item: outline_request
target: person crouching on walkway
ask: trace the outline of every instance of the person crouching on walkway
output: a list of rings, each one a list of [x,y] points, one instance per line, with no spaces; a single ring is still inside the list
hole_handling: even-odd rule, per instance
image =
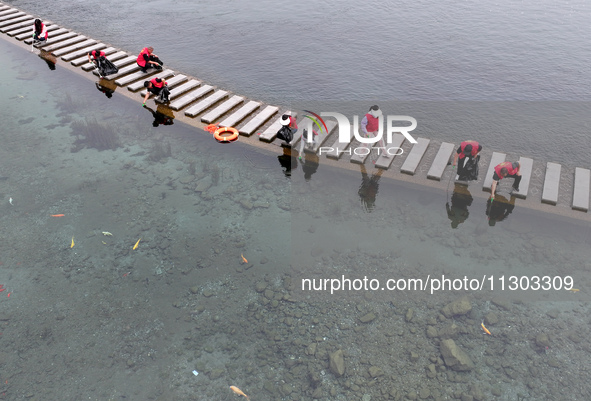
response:
[[[519,185],[521,180],[520,167],[520,162],[503,162],[494,167],[493,182],[491,188],[491,200],[494,200],[496,188],[500,180],[506,177],[514,178],[513,191],[519,192]]]
[[[169,102],[168,98],[169,92],[166,81],[160,78],[155,77],[149,81],[145,81],[144,84],[147,90],[146,94],[144,98],[142,106],[146,107],[146,103],[151,93],[157,96],[161,95],[162,102]]]
[[[110,61],[106,57],[106,52],[99,50],[93,50],[87,54],[88,56],[89,62],[93,63],[97,69],[100,78],[103,78],[109,75],[118,73],[118,68]]]
[[[141,72],[147,73],[148,68],[162,69],[163,62],[158,58],[158,56],[153,53],[154,49],[152,47],[148,47],[143,49],[140,53],[137,58],[137,63],[141,68]]]
[[[380,126],[380,117],[382,116],[382,112],[377,105],[371,106],[368,112],[364,117],[361,122],[361,128],[363,135],[367,138],[374,138],[377,136]],[[383,154],[387,157],[391,157],[386,151],[383,137],[379,139],[379,144],[383,151],[378,154]],[[363,146],[366,147],[369,145],[364,143]]]
[[[45,26],[40,19],[35,19],[34,24],[33,40],[33,44],[38,44],[44,42],[46,42],[48,38],[48,34],[47,30]]]
[[[483,147],[476,141],[470,140],[461,142],[460,146],[457,150],[457,152],[454,156],[453,165],[455,167],[459,158],[456,180],[468,181],[471,180],[475,180],[479,177],[467,173],[478,171],[474,168],[470,169],[466,168],[471,164],[477,164],[479,159],[479,154]]]
[[[100,50],[93,50],[87,54],[89,62],[93,63],[96,67],[98,67],[99,59],[102,57],[106,57],[106,55],[104,51]]]

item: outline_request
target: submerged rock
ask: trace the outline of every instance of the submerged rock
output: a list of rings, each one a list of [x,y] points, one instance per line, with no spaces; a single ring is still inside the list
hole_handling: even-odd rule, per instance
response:
[[[338,350],[329,355],[329,365],[332,372],[337,376],[342,376],[345,371],[345,365],[343,352],[342,350]]]
[[[471,311],[472,307],[468,297],[465,296],[448,304],[442,308],[441,312],[448,318],[459,315],[463,315]]]
[[[452,339],[450,339],[441,341],[440,351],[443,357],[446,366],[454,370],[459,371],[468,371],[474,369],[474,364],[466,353],[458,347]]]

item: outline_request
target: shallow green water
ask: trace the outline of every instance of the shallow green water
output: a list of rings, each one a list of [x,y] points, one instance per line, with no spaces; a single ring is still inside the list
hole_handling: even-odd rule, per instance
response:
[[[452,194],[375,177],[365,182],[362,172],[316,167],[311,159],[293,164],[288,178],[277,158],[240,144],[218,145],[209,135],[178,123],[154,128],[152,113],[116,94],[109,100],[91,82],[59,68],[51,71],[43,59],[0,41],[2,80],[0,106],[5,115],[1,130],[0,224],[3,226],[1,282],[9,290],[0,293],[3,310],[0,360],[7,399],[230,399],[229,385],[236,385],[255,399],[397,399],[428,389],[432,399],[479,393],[516,400],[518,392],[534,399],[555,399],[566,384],[582,400],[590,387],[578,373],[588,369],[589,340],[581,335],[588,327],[589,225],[523,209],[518,201],[510,214],[492,226],[486,214],[486,201],[475,195],[467,218],[453,229],[445,207]],[[572,276],[578,293],[559,291],[343,291],[331,296],[326,292],[301,291],[300,279]],[[431,337],[430,327],[441,333],[453,323],[461,327],[454,339],[471,356],[477,368],[467,373],[449,373],[438,351],[443,335]],[[469,294],[472,311],[452,318],[441,317],[440,308],[459,297]],[[341,348],[345,351],[346,375],[337,378],[328,363],[329,355]],[[106,141],[116,149],[99,151],[85,146]],[[493,338],[481,335],[480,322],[486,317]],[[425,375],[431,364],[437,379]],[[538,334],[548,334],[550,346]],[[368,166],[369,179],[376,171]]]

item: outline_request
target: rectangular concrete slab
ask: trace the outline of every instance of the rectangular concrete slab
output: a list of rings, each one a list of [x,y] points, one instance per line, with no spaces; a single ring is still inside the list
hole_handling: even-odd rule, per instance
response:
[[[79,36],[72,37],[72,38],[49,46],[44,49],[46,51],[51,53],[58,57],[60,56],[54,53],[54,52],[62,49],[67,48],[75,44],[77,44],[84,41],[88,39],[87,37],[82,35],[77,35]],[[64,54],[66,53],[61,53]]]
[[[77,50],[64,55],[60,58],[65,61],[68,62],[77,58],[85,56],[93,50],[99,50],[104,49],[108,46],[102,43],[90,43],[92,44],[82,47]],[[93,38],[89,40],[94,41]]]
[[[202,100],[185,111],[185,115],[190,117],[194,117],[207,109],[216,103],[228,96],[228,92],[223,90],[218,90],[211,95],[206,98]]]
[[[259,108],[262,103],[254,101],[249,101],[239,109],[228,117],[221,121],[220,126],[223,127],[233,127],[245,118],[255,110]]]
[[[243,97],[236,95],[232,96],[232,97],[216,107],[212,110],[204,115],[201,119],[201,121],[208,124],[213,123],[230,110],[239,104],[243,103],[244,99]]]
[[[149,70],[150,72],[144,74],[144,78],[127,86],[127,90],[134,92],[144,88],[144,81],[149,80],[155,77],[162,79],[167,79],[174,75],[174,71],[170,70],[171,69],[167,69],[162,71],[157,74],[153,75],[154,70]]]
[[[354,149],[350,149],[352,150],[352,154],[350,158],[350,162],[352,163],[359,164],[364,164],[367,158],[371,152],[371,145],[369,144],[361,144],[360,142],[359,146]],[[365,149],[370,149],[369,151]]]
[[[26,29],[22,34],[20,33],[15,35],[16,40],[23,40],[32,38],[33,34],[32,33],[32,26],[31,29]],[[59,27],[58,25],[53,24],[51,25],[46,25],[46,28],[50,36],[54,33],[58,31],[63,29],[65,32],[69,32],[68,31],[64,29]],[[15,32],[11,32],[12,35]],[[32,43],[30,42],[30,40],[28,44]]]
[[[119,86],[124,86],[133,82],[137,81],[141,79],[142,81],[142,88],[143,86],[143,82],[147,77],[151,77],[155,71],[153,70],[149,70],[149,72],[145,73],[141,71],[128,75],[127,75],[116,80],[115,79],[115,83]]]
[[[327,133],[323,128],[315,137],[315,142],[311,145],[307,145],[304,149],[305,152],[310,153],[317,153],[320,147],[322,147],[327,141],[336,127],[338,126],[337,122],[329,119],[326,123]],[[302,135],[296,138],[302,139]]]
[[[417,141],[418,143],[413,146],[401,168],[401,172],[412,175],[414,175],[418,166],[426,151],[429,145],[430,140],[425,138],[418,138]]]
[[[261,126],[269,119],[279,110],[277,106],[267,106],[253,118],[246,123],[238,132],[242,135],[249,136],[253,134],[255,130]]]
[[[196,80],[192,79],[178,86],[177,86],[170,90],[169,98],[169,102],[179,97],[188,91],[193,89],[199,86],[201,82]],[[159,100],[155,101],[159,102]]]
[[[95,68],[93,64],[88,62],[88,58],[86,55],[71,61],[71,64],[75,66],[82,66],[81,68],[86,71],[90,70]],[[102,50],[106,55],[111,61],[111,57],[115,54],[117,54],[117,49],[110,47]],[[124,57],[125,53],[124,52],[120,52]]]
[[[115,58],[113,57],[109,57],[109,60],[113,62],[114,65],[119,68],[122,67],[135,63],[136,63],[137,57],[128,55],[126,52],[124,58],[117,59],[114,62]]]
[[[79,49],[94,45],[97,43],[96,40],[92,39],[86,39],[86,40],[79,42],[67,47],[62,48],[53,52],[53,55],[57,57],[61,57],[68,54],[71,54]]]
[[[542,202],[554,205],[556,205],[558,200],[560,177],[561,169],[561,165],[556,163],[548,162],[546,172],[543,188],[542,197]]]
[[[0,27],[0,32],[7,33],[7,34],[11,31],[20,29],[24,27],[28,27],[31,32],[33,31],[32,27],[33,25],[34,19],[31,15],[29,18],[13,24],[5,26],[1,28]]]
[[[26,25],[20,28],[12,30],[6,32],[7,35],[13,37],[14,37],[25,33],[29,35],[26,37],[32,37],[32,33],[33,29],[32,28],[32,24],[28,25]],[[49,31],[49,27],[46,26],[48,31]],[[24,39],[23,37],[22,39],[18,39],[20,40]]]
[[[20,10],[14,9],[10,9],[0,12],[0,21],[4,21],[5,19],[11,15],[16,15],[17,17],[20,15],[24,15],[25,13],[18,11]]]
[[[493,152],[490,163],[488,167],[487,172],[485,178],[483,182],[483,190],[490,192],[493,180],[494,168],[499,164],[505,161],[506,156],[507,155],[503,153]]]
[[[520,191],[513,191],[512,194],[513,196],[524,199],[527,197],[531,176],[533,168],[533,160],[530,158],[520,157],[519,161],[520,165],[520,171],[522,178],[519,187]]]
[[[117,66],[115,63],[116,61],[126,57],[130,57],[123,51],[119,51],[112,54],[107,54],[107,58],[116,66]],[[94,70],[95,68],[94,64],[88,62],[88,57],[84,57],[86,58],[86,63],[82,67],[83,70],[86,71]],[[105,54],[107,53],[106,51]]]
[[[449,162],[453,152],[454,148],[454,144],[445,142],[443,142],[440,147],[427,174],[427,178],[435,180],[440,181],[445,169]]]
[[[0,27],[2,27],[10,25],[15,23],[20,22],[31,17],[31,16],[23,12],[19,12],[11,14],[0,17]]]
[[[350,145],[353,138],[353,127],[350,127],[350,131],[348,137],[348,139],[344,141],[340,141],[339,132],[336,133],[336,137],[332,144],[326,147],[326,153],[324,148],[321,153],[325,155],[329,158],[337,160],[342,156]]]
[[[324,145],[337,126],[337,122],[333,120],[327,120],[326,123],[327,132],[324,130],[316,136],[314,144],[307,144],[304,148],[304,152],[309,153],[318,153],[319,149]],[[295,138],[295,142],[299,142],[300,140],[304,140],[302,137],[303,133],[301,133]]]
[[[75,66],[82,66],[83,70],[85,66],[91,66],[91,70],[93,68],[89,62],[88,61],[88,56],[84,55],[71,61],[71,64]],[[109,47],[101,50],[104,52],[109,59],[111,55],[117,52],[117,48]],[[95,49],[90,49],[93,50]]]
[[[133,63],[128,63],[130,64],[123,67],[118,66],[114,63],[112,63],[118,67],[119,70],[118,73],[108,76],[107,79],[112,80],[116,79],[122,76],[133,73],[140,70],[140,68],[137,64]],[[98,72],[96,69],[93,73],[93,74],[98,76]]]
[[[140,70],[139,66],[136,62],[136,57],[131,56],[127,56],[117,61],[113,61],[109,58],[113,63],[119,70],[118,73],[109,76],[108,79],[110,80],[114,80],[125,75],[133,73]],[[97,70],[93,71],[93,75],[98,75],[98,71]]]
[[[573,200],[572,209],[578,210],[586,212],[589,210],[590,195],[590,191],[591,171],[588,169],[580,168],[576,167],[575,170],[575,175],[573,196]]]
[[[401,155],[401,148],[406,138],[403,134],[399,133],[394,133],[392,137],[392,143],[386,145],[385,153],[380,155],[376,161],[375,167],[383,169],[388,169],[391,165],[396,155]],[[386,157],[387,154],[391,157]]]
[[[213,87],[210,85],[203,85],[197,89],[190,92],[180,98],[180,99],[176,100],[169,105],[170,108],[177,111],[198,99],[213,91]]]
[[[42,48],[53,45],[78,35],[77,33],[73,32],[63,29],[59,29],[50,34],[46,42],[35,45],[35,47]],[[28,39],[24,41],[27,45],[32,43],[32,39]]]
[[[272,142],[275,138],[279,129],[282,127],[281,122],[281,118],[284,114],[288,114],[297,119],[297,113],[289,111],[285,111],[284,113],[281,113],[281,116],[275,120],[272,124],[259,135],[259,140],[267,142]]]
[[[0,23],[0,29],[4,30],[3,29],[11,26],[21,22],[34,20],[34,17],[30,15],[26,14],[14,18],[8,19]],[[33,23],[31,21],[31,32]]]

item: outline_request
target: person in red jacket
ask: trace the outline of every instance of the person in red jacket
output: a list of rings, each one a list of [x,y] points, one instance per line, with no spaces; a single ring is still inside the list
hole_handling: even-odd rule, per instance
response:
[[[145,47],[140,53],[137,58],[137,63],[141,68],[142,72],[146,73],[149,68],[162,69],[163,62],[158,58],[158,56],[153,53],[154,49],[151,47]]]
[[[163,79],[155,77],[149,81],[145,81],[144,84],[147,90],[146,94],[144,98],[143,104],[144,108],[146,106],[146,102],[151,94],[155,94],[156,96],[161,95],[162,102],[168,102],[168,96],[170,92],[169,91],[167,86],[167,82]]]
[[[493,181],[491,188],[491,200],[494,200],[496,188],[500,180],[506,177],[510,177],[515,179],[513,186],[513,190],[517,192],[519,191],[519,185],[521,180],[520,167],[520,162],[502,162],[494,168]]]
[[[470,140],[468,141],[463,141],[458,148],[454,158],[452,166],[456,166],[459,159],[459,162],[457,172],[456,180],[469,181],[478,179],[478,168],[479,154],[483,147],[476,141]]]
[[[33,40],[33,44],[38,44],[44,42],[46,42],[48,38],[48,32],[45,26],[40,19],[35,19],[34,23]]]

